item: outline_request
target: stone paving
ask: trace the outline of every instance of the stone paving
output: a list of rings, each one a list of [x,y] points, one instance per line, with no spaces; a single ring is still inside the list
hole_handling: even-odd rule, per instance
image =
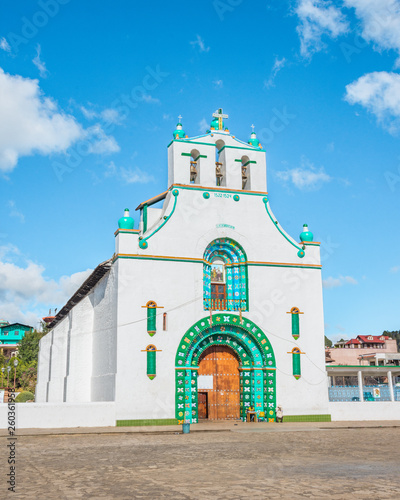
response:
[[[17,451],[16,493],[7,494],[6,477],[7,440],[5,436],[0,437],[2,450],[0,498],[37,499],[192,499],[196,500],[221,499],[369,499],[400,499],[400,422],[379,424],[343,423],[232,424],[204,426],[204,430],[185,435],[173,433],[175,429],[165,428],[160,431],[139,432],[133,428],[103,429],[101,433],[96,429],[54,430],[25,431],[18,434]]]

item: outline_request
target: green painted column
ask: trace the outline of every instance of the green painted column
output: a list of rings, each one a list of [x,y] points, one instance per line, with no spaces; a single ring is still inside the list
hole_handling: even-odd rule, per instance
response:
[[[299,313],[292,313],[292,336],[296,339],[298,339],[300,335],[299,320]]]
[[[153,336],[156,332],[156,314],[157,310],[156,306],[148,306],[147,309],[147,330],[150,336]]]
[[[303,314],[299,309],[298,307],[292,307],[290,311],[286,314],[291,314],[291,320],[292,326],[291,324],[292,330],[292,334],[293,338],[297,340],[300,336],[300,327],[299,322],[300,314]]]
[[[147,350],[147,375],[151,381],[152,380],[156,377],[156,351],[154,350]]]
[[[156,346],[152,345],[148,345],[145,350],[141,351],[147,353],[147,375],[151,381],[152,380],[156,377],[156,352],[162,352],[157,350]]]
[[[145,204],[142,209],[143,213],[143,232],[144,234],[147,230],[147,226],[148,218],[147,219],[148,214],[147,209],[148,211],[148,206],[149,205]]]
[[[292,359],[293,375],[296,379],[297,381],[301,376],[301,362],[300,357],[301,353],[300,349],[296,348],[295,347],[292,351]]]

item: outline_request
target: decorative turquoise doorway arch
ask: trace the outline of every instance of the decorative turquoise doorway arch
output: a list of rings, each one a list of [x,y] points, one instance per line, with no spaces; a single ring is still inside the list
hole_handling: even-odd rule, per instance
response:
[[[239,315],[222,313],[201,319],[188,330],[182,338],[177,351],[175,368],[176,374],[176,417],[180,423],[187,422],[198,423],[198,402],[197,381],[199,360],[202,353],[211,345],[225,345],[231,347],[238,355],[240,362],[240,409],[241,419],[245,421],[247,408],[252,405],[258,414],[264,412],[266,421],[275,421],[276,395],[276,373],[275,358],[271,344],[261,329],[253,322],[245,318],[240,319]]]

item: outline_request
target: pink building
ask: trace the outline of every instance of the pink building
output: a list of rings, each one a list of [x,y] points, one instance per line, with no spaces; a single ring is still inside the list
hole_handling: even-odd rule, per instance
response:
[[[344,342],[338,342],[334,347],[326,349],[327,362],[337,365],[374,365],[399,364],[400,356],[398,352],[396,340],[386,336],[359,335],[354,339]]]

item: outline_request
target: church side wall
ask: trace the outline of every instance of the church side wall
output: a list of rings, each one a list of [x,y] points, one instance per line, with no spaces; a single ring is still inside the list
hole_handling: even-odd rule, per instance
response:
[[[52,333],[47,333],[40,341],[39,347],[38,366],[38,375],[36,388],[35,395],[35,401],[41,403],[46,402],[47,394],[47,387],[49,379],[49,374],[51,358],[51,353]]]
[[[70,312],[70,322],[67,339],[66,385],[65,386],[64,401],[69,402],[88,402],[91,400],[92,346],[93,314],[93,292],[76,305]]]
[[[51,364],[49,372],[50,373],[48,385],[47,402],[59,403],[64,401],[64,397],[67,354],[67,339],[70,326],[70,315],[69,315],[61,321],[51,332],[52,339],[51,350]]]
[[[116,372],[117,328],[116,324],[117,304],[116,269],[119,265],[114,265],[111,270],[96,286],[93,291],[93,299],[94,314],[93,327],[92,362],[91,395],[91,401],[113,401],[115,397],[115,376]]]

